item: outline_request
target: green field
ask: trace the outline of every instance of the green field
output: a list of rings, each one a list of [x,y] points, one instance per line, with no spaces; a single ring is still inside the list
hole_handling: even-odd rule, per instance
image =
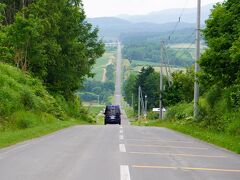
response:
[[[130,68],[126,66],[129,66],[127,64],[129,63],[124,62],[124,66],[125,66],[127,67],[125,68],[129,70],[130,69],[132,71],[137,72],[142,71],[140,70],[144,67],[151,66],[155,69],[156,72],[160,72],[160,68],[159,65],[160,67],[159,63],[144,61],[137,61],[133,60],[130,65]],[[184,68],[172,67],[170,68],[171,72],[180,71],[180,70],[185,71],[186,69]],[[163,73],[166,74],[165,69]]]
[[[94,80],[99,81],[103,80],[102,79],[103,73],[104,73],[104,69],[108,63],[110,59],[115,59],[115,53],[109,52],[107,52],[103,55],[104,56],[96,60],[96,64],[94,66],[93,71],[94,75],[95,73]]]
[[[159,63],[152,62],[146,61],[141,61],[133,60],[131,64],[133,66],[159,66]]]

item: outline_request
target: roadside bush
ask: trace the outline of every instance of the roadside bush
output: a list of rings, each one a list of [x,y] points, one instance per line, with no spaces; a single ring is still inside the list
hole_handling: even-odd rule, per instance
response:
[[[167,109],[166,118],[166,119],[171,120],[180,120],[185,119],[192,120],[193,114],[193,104],[191,103],[180,103],[175,106],[173,106]]]
[[[207,93],[206,95],[206,99],[209,106],[209,108],[213,108],[216,103],[219,99],[220,97],[221,99],[222,90],[218,85],[214,85]]]
[[[151,120],[155,120],[159,118],[159,113],[157,112],[148,112],[147,117],[147,119]]]
[[[24,108],[29,110],[30,109],[35,109],[34,97],[33,96],[31,92],[27,90],[22,90],[24,91],[20,92],[21,96],[20,99],[20,103],[23,104]]]
[[[227,99],[227,104],[229,108],[236,111],[240,109],[240,85],[234,85],[228,89],[225,94],[225,97],[223,98]]]
[[[193,112],[193,103],[185,104],[187,103],[181,103],[169,108],[167,112],[166,119],[176,122],[187,123],[193,123],[198,126],[220,132],[224,132],[233,135],[240,135],[240,85],[235,85],[226,89],[222,89],[218,86],[214,86],[204,96],[200,98],[199,102],[198,111],[198,117],[195,119],[192,118]]]
[[[87,111],[82,105],[78,97],[77,96],[73,96],[73,97],[67,100],[62,96],[60,95],[56,95],[55,98],[57,102],[62,108],[65,113],[67,117],[71,117],[76,119],[80,119],[87,122],[94,122],[94,121],[93,117],[90,116]]]

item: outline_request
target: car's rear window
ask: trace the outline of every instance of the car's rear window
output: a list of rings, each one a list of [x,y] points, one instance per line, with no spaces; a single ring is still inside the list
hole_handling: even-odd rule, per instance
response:
[[[120,112],[119,108],[112,106],[114,107],[107,107],[107,110],[106,111],[108,115],[113,115],[120,114]]]

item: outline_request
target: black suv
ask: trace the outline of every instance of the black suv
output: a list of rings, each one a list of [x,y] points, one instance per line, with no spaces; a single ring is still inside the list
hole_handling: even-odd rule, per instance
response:
[[[105,116],[105,120],[104,124],[106,125],[107,124],[119,124],[120,126],[121,122],[121,114],[120,107],[115,105],[116,106],[112,105],[108,105],[110,106],[106,106],[105,113],[104,111]]]

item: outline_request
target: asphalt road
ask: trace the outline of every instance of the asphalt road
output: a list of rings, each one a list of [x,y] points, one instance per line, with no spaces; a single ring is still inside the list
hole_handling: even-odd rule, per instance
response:
[[[197,140],[164,128],[146,127],[131,127],[123,111],[123,125],[91,126],[77,126],[60,131],[52,134],[16,145],[5,149],[0,150],[0,180],[240,180],[240,156],[222,149]],[[116,103],[119,103],[121,91],[119,88],[116,94]]]

